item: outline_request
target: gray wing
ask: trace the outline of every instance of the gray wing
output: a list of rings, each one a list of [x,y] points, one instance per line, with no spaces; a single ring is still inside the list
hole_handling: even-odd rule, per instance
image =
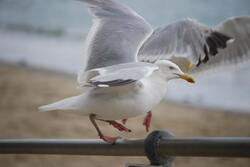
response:
[[[247,17],[240,17],[230,18],[218,25],[214,28],[216,31],[222,32],[225,34],[234,38],[234,42],[229,45],[226,49],[220,50],[219,51],[217,56],[212,59],[208,63],[204,65],[203,69],[207,69],[216,66],[223,64],[221,65],[229,65],[233,63],[236,64],[244,61],[248,61],[250,58],[250,17],[245,16]],[[193,69],[193,71],[199,71],[199,69]]]
[[[119,86],[129,84],[140,80],[151,75],[153,71],[157,70],[158,68],[157,66],[152,64],[140,62],[137,62],[133,63],[127,63],[115,65],[107,67],[99,68],[90,70],[85,72],[85,73],[79,81],[80,85],[83,86],[105,87]]]
[[[89,70],[95,68],[104,67],[112,65],[130,62],[135,62],[137,53],[139,47],[145,39],[152,31],[151,26],[140,16],[134,11],[128,7],[117,2],[112,0],[79,0],[86,3],[89,7],[90,11],[93,16],[93,24],[89,33],[87,37],[85,48],[85,58],[86,64],[85,70]]]
[[[237,17],[235,18],[231,18],[223,22],[214,28],[210,28],[196,21],[189,19],[180,21],[162,28],[156,29],[153,33],[145,42],[142,46],[139,51],[139,60],[144,61],[153,62],[159,59],[167,59],[172,60],[176,63],[182,67],[180,68],[187,70],[190,63],[194,64],[197,66],[202,65],[206,63],[210,65],[213,64],[220,64],[225,61],[236,62],[234,61],[243,60],[242,58],[250,58],[249,54],[250,44],[249,39],[250,27],[250,17]],[[204,68],[198,68],[201,69],[206,69]]]

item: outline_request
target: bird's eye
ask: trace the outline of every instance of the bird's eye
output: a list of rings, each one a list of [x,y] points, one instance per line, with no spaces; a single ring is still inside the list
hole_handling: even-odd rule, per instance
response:
[[[169,67],[170,70],[174,70],[175,68],[172,66]]]

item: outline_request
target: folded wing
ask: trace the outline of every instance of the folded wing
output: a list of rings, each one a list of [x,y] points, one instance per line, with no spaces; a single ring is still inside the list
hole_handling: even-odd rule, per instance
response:
[[[79,78],[79,82],[81,86],[105,87],[120,86],[132,83],[140,80],[151,75],[154,71],[158,69],[156,65],[148,63],[138,62],[134,62],[136,63],[128,63],[120,64],[102,68],[94,69],[87,71],[83,73],[82,78]]]

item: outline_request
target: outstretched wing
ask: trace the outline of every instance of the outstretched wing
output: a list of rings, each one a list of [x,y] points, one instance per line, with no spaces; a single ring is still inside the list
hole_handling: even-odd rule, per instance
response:
[[[169,25],[165,27],[156,29],[153,33],[145,42],[140,49],[138,54],[139,60],[149,62],[154,62],[160,59],[166,59],[171,60],[178,64],[185,71],[189,69],[190,63],[194,64],[198,67],[199,66],[208,63],[210,68],[213,65],[218,65],[226,61],[233,63],[240,60],[246,60],[243,58],[250,58],[250,53],[249,55],[250,47],[250,17],[238,17],[234,18],[231,18],[223,22],[214,28],[210,28],[196,21],[189,19],[183,20]],[[201,70],[206,68],[196,68],[196,70]]]
[[[139,47],[145,39],[152,31],[151,26],[139,15],[134,11],[128,7],[117,2],[112,0],[79,0],[87,4],[93,17],[93,24],[89,33],[87,37],[85,49],[85,70],[89,70],[94,68],[98,68],[112,65],[131,62],[135,62],[137,53]]]
[[[205,69],[220,65],[220,64],[227,65],[239,63],[244,61],[248,61],[250,58],[250,17],[236,17],[238,18],[234,18],[228,19],[215,27],[214,29],[217,31],[222,32],[225,34],[234,38],[234,42],[229,45],[226,49],[220,50],[219,51],[217,56],[212,59],[206,64],[202,67]],[[200,69],[195,69],[192,71],[197,71]]]
[[[138,62],[134,62],[136,63],[127,63],[110,66],[102,68],[93,69],[85,72],[82,76],[78,81],[79,82],[81,86],[87,86],[102,87],[106,87],[119,86],[129,84],[140,80],[146,77],[151,75],[153,71],[157,70],[158,68],[156,65],[148,63]]]

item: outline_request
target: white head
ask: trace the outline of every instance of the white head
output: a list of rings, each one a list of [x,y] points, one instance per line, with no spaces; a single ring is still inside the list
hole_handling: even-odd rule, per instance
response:
[[[159,69],[167,80],[176,79],[180,78],[192,83],[194,83],[195,82],[191,75],[187,74],[186,74],[183,72],[181,70],[176,64],[170,61],[166,60],[159,60],[155,63],[159,68]]]

